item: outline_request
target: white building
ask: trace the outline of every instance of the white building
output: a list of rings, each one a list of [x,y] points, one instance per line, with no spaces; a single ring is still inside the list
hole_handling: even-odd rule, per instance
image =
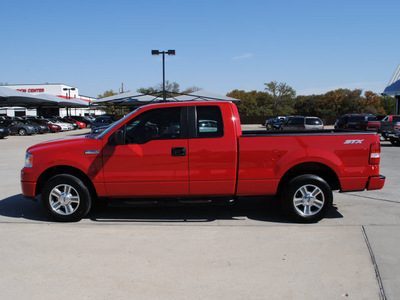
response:
[[[37,95],[44,94],[48,94],[56,96],[67,99],[75,98],[89,102],[95,99],[91,97],[79,95],[79,88],[60,83],[47,83],[45,84],[24,84],[10,85],[6,84],[5,86],[22,92],[29,93]],[[21,107],[11,107],[9,108],[0,108],[0,115],[14,116],[18,116],[29,115],[35,116],[39,114],[36,109],[28,109]],[[68,115],[75,115],[82,116],[87,115],[102,114],[103,112],[94,111],[93,109],[85,108],[68,108]],[[58,115],[62,117],[67,115],[67,108],[46,108],[42,111],[42,115]]]

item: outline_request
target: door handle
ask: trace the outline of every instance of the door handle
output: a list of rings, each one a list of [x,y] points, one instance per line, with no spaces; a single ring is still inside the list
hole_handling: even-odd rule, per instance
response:
[[[171,155],[174,156],[186,156],[186,148],[184,147],[173,147],[171,150]]]

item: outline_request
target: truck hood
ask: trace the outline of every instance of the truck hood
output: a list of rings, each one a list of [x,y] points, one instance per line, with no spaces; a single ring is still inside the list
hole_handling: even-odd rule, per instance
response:
[[[55,140],[47,142],[37,144],[28,148],[26,152],[32,153],[38,150],[42,151],[43,150],[54,150],[61,147],[64,151],[68,149],[72,149],[76,150],[80,149],[85,150],[93,150],[85,148],[92,147],[101,147],[103,141],[84,137],[78,137],[80,138],[75,138]]]

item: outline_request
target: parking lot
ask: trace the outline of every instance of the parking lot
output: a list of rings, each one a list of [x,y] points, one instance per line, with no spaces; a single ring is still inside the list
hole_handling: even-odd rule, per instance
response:
[[[383,190],[340,194],[334,192],[334,208],[326,218],[318,223],[305,225],[290,223],[281,214],[273,199],[241,199],[230,206],[144,207],[114,206],[108,209],[97,209],[79,223],[53,223],[43,213],[40,204],[22,197],[19,180],[19,173],[24,164],[25,150],[31,145],[45,141],[87,134],[89,129],[52,134],[25,136],[10,136],[0,141],[0,257],[0,285],[3,299],[54,299],[55,295],[60,299],[302,299],[383,299],[397,299],[400,292],[400,238],[399,159],[400,147],[394,147],[388,142],[382,142],[381,174],[387,177]]]

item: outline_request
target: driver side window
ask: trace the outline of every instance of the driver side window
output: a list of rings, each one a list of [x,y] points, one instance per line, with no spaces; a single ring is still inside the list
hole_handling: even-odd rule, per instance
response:
[[[181,138],[181,107],[173,107],[171,108],[164,108],[154,109],[143,113],[138,116],[126,124],[125,144],[143,144],[153,140],[176,139]]]

